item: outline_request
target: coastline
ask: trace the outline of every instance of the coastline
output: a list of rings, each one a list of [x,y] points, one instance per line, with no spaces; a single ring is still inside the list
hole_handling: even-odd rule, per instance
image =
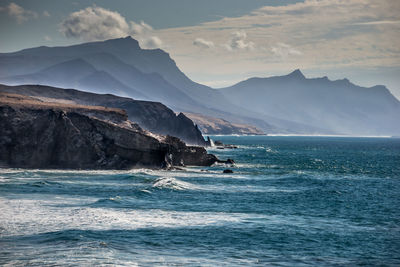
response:
[[[383,136],[369,135],[332,135],[312,134],[278,134],[250,135],[244,135],[234,134],[232,135],[209,135],[205,136],[205,137],[209,136],[210,138],[214,136],[217,137],[231,137],[229,136],[236,137],[247,137],[245,136],[251,137],[264,136],[264,137],[268,136],[273,137],[336,137],[357,138],[397,138],[392,136],[387,135]]]

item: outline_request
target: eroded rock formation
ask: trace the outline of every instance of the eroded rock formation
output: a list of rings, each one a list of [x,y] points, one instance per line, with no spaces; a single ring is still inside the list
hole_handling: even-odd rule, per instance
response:
[[[5,86],[0,84],[0,92],[7,93],[13,93],[28,96],[44,102],[56,102],[62,104],[69,103],[69,104],[89,106],[98,106],[122,109],[125,110],[129,120],[139,124],[142,128],[157,134],[176,136],[188,144],[202,146],[206,146],[206,143],[200,131],[188,117],[181,113],[177,115],[170,109],[161,103],[157,102],[136,100],[129,98],[116,96],[109,94],[98,94],[80,91],[78,90],[57,88],[49,86],[35,85]]]
[[[25,96],[2,93],[0,97],[0,166],[5,167],[80,169],[126,169],[142,167],[157,168],[186,165],[194,165],[205,166],[210,165],[218,160],[215,156],[208,154],[204,148],[187,146],[177,138],[156,135],[144,130],[138,125],[127,120],[127,116],[124,110],[43,102]]]

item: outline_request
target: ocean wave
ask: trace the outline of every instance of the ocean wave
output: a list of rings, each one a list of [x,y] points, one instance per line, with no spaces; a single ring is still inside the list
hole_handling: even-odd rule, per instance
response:
[[[122,229],[129,230],[159,227],[178,228],[187,227],[236,225],[252,223],[265,226],[269,225],[279,227],[283,225],[291,225],[304,228],[308,231],[318,231],[322,229],[335,230],[339,228],[354,231],[370,229],[344,219],[329,219],[311,216],[285,215],[274,215],[250,213],[212,212],[179,211],[156,209],[125,209],[83,206],[79,207],[61,206],[56,206],[52,204],[69,202],[69,199],[48,197],[47,199],[36,200],[22,199],[10,199],[0,198],[0,224],[2,228],[1,236],[19,236],[73,229],[88,230],[101,230]]]
[[[155,180],[152,187],[154,188],[163,189],[183,190],[194,190],[198,189],[196,186],[190,183],[182,181],[172,177],[162,177]]]
[[[273,149],[269,147],[266,147],[265,150],[266,152],[274,154],[278,153],[278,151]]]
[[[70,206],[62,205],[71,200],[61,198],[50,198],[40,200],[18,199],[19,200],[0,198],[0,211],[2,215],[0,218],[0,224],[3,228],[1,235],[5,236],[26,235],[71,229],[92,230],[127,229],[135,229],[151,227],[169,227],[173,228],[199,226],[212,225],[223,225],[227,223],[235,223],[240,222],[245,214],[234,214],[219,212],[194,212],[172,211],[157,209],[138,210],[103,207],[95,207],[86,205],[82,206]],[[108,199],[111,203],[117,200]]]
[[[186,167],[181,169],[183,170],[182,171],[176,170],[178,171],[174,171],[180,176],[193,177],[198,177],[198,174],[220,174],[221,172],[222,171],[208,168]]]
[[[116,196],[114,197],[110,197],[106,199],[102,199],[96,202],[109,202],[120,203],[122,199],[120,196]]]

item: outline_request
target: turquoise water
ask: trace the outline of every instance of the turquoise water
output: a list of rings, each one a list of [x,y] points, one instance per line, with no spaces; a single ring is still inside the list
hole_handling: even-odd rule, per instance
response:
[[[296,137],[242,137],[227,136],[212,138],[239,145],[239,149],[229,150],[210,149],[221,158],[233,158],[237,163],[232,174],[221,174],[225,166],[219,165],[207,168],[187,168],[177,171],[134,170],[130,171],[59,171],[8,169],[0,169],[0,265],[57,266],[113,265],[132,266],[263,266],[268,265],[287,266],[400,265],[400,139],[380,138]]]

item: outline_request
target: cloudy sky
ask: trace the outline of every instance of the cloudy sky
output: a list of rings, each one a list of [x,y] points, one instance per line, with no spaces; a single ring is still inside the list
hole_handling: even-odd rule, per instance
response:
[[[215,87],[223,87],[253,76],[265,77],[289,73],[299,67],[307,77],[327,76],[331,79],[347,78],[359,85],[370,86],[377,84],[384,84],[400,99],[400,0],[307,0],[303,1],[291,0],[165,0],[65,1],[61,0],[13,1],[0,0],[0,52],[8,52],[41,45],[52,46],[67,45],[91,41],[122,37],[129,35],[137,39],[144,48],[161,48],[167,51],[185,73],[195,81]]]

